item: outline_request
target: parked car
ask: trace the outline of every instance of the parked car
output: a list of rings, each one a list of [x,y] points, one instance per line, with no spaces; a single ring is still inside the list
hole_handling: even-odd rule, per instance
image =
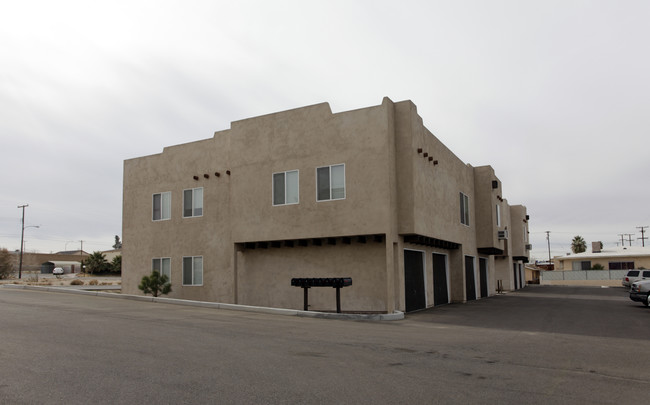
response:
[[[64,273],[64,269],[60,267],[57,267],[53,269],[53,274],[57,276],[65,274]]]
[[[629,288],[635,281],[642,280],[650,279],[650,270],[629,270],[622,280],[622,285]]]
[[[631,301],[642,302],[646,306],[650,306],[650,280],[640,280],[642,281],[637,281],[633,283],[629,293]]]

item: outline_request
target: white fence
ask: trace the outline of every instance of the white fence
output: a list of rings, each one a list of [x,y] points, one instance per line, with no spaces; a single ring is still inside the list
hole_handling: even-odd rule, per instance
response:
[[[627,274],[628,270],[576,270],[572,271],[540,271],[540,282],[549,281],[571,281],[594,280],[621,280]]]

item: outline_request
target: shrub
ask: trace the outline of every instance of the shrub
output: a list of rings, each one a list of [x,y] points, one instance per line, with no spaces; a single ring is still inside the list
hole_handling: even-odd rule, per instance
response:
[[[603,270],[604,268],[604,266],[600,264],[595,264],[592,266],[592,270]]]
[[[91,280],[87,283],[90,285],[98,285],[98,280],[94,279],[92,280]]]
[[[0,279],[5,279],[9,278],[13,275],[14,271],[13,259],[11,255],[6,248],[0,249]]]
[[[145,294],[152,294],[153,297],[157,297],[159,295],[163,295],[168,294],[171,290],[171,286],[166,275],[162,275],[157,271],[154,270],[149,276],[144,276],[141,281],[140,285],[137,287]]]
[[[80,280],[76,279],[71,281],[70,285],[84,285],[84,282]]]

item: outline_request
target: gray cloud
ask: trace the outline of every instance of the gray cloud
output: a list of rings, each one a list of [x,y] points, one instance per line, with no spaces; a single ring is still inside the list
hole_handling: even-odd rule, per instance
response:
[[[618,233],[633,233],[638,225],[650,225],[647,202],[650,194],[646,179],[650,168],[645,152],[650,100],[650,56],[645,52],[650,8],[646,1],[610,2],[479,2],[342,2],[257,1],[243,2],[171,1],[152,4],[144,1],[100,2],[13,2],[0,17],[0,41],[3,45],[0,67],[0,168],[3,174],[3,191],[0,200],[0,246],[18,249],[20,229],[18,203],[29,203],[27,224],[41,224],[41,229],[29,229],[27,248],[48,251],[72,247],[72,241],[87,240],[89,250],[110,248],[115,234],[121,234],[122,160],[163,151],[162,147],[207,138],[236,120],[326,101],[335,112],[379,104],[383,96],[413,100],[426,124],[459,158],[473,165],[492,164],[504,185],[504,195],[511,204],[525,204],[531,216],[531,238],[534,256],[547,257],[545,231],[550,229],[553,255],[565,253],[572,237],[580,233],[585,239],[616,243]]]

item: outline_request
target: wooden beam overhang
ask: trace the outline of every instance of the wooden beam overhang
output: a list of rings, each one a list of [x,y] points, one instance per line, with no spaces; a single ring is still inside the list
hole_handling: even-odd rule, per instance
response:
[[[322,246],[327,245],[335,246],[336,244],[351,245],[356,243],[361,244],[365,244],[370,242],[381,243],[385,240],[385,236],[382,234],[372,234],[370,235],[357,235],[343,236],[303,239],[293,239],[266,241],[253,241],[237,243],[240,248],[247,249],[267,249],[270,247],[275,248],[292,247]]]
[[[460,248],[460,244],[453,242],[425,236],[414,234],[406,234],[408,235],[403,235],[405,243],[408,243],[433,247],[452,250]]]

